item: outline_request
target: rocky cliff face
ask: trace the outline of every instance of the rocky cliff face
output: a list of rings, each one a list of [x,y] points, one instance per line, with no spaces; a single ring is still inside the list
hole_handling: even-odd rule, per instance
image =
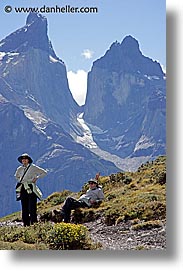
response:
[[[116,42],[112,44],[110,48],[103,57],[94,62],[92,69],[88,76],[88,86],[86,102],[84,109],[84,118],[93,133],[94,139],[97,144],[101,148],[117,155],[123,158],[130,157],[148,156],[152,157],[165,154],[166,132],[166,85],[165,76],[161,68],[160,64],[145,56],[140,51],[138,42],[132,36],[128,36],[120,43]]]
[[[74,100],[68,86],[65,63],[57,57],[49,40],[47,34],[47,19],[38,14],[31,13],[28,17],[25,26],[6,37],[5,39],[0,42],[1,61],[0,72],[0,86],[2,95],[16,105],[26,105],[36,110],[40,110],[47,115],[54,121],[67,128],[73,115],[79,108],[77,104]]]
[[[47,35],[47,21],[43,16],[36,14],[30,14],[27,19],[26,25],[8,36],[0,42],[0,119],[1,123],[0,132],[0,142],[1,154],[0,158],[1,168],[1,190],[0,199],[2,203],[0,212],[0,216],[8,214],[19,209],[20,205],[15,200],[15,183],[14,174],[16,169],[19,165],[17,157],[24,152],[30,153],[35,163],[48,170],[48,176],[38,183],[43,192],[44,197],[56,191],[67,189],[78,191],[86,180],[94,176],[99,171],[104,174],[106,174],[117,171],[117,168],[111,163],[102,160],[80,144],[77,144],[69,134],[70,128],[73,122],[79,107],[74,100],[68,87],[65,64],[55,54]]]

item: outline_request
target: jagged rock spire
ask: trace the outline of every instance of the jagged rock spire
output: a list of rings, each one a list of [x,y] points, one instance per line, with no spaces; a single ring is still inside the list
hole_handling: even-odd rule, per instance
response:
[[[47,24],[47,20],[46,17],[45,17],[38,13],[34,12],[30,12],[28,16],[27,17],[26,21],[26,25],[33,23],[37,21],[46,21]]]
[[[26,25],[23,27],[17,30],[11,34],[1,41],[0,42],[0,51],[9,52],[23,52],[27,51],[30,47],[37,48],[45,51],[49,51],[50,49],[50,45],[47,33],[47,19],[41,15],[37,13],[30,13],[27,18],[26,21]]]
[[[130,35],[129,35],[125,37],[121,43],[121,46],[125,52],[132,53],[141,54],[139,47],[139,44],[137,40]]]
[[[138,41],[130,35],[129,35],[125,37],[121,43],[117,42],[118,41],[114,42],[104,56],[94,62],[94,65],[101,68],[107,68],[111,71],[118,72],[122,72],[135,73],[139,72],[150,75],[157,75],[163,78],[164,74],[161,67],[159,63],[143,55],[141,51],[140,50]]]

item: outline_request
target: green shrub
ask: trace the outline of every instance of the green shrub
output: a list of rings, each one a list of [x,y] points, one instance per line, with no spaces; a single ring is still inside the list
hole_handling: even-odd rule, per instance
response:
[[[53,226],[51,223],[37,223],[28,227],[6,226],[0,228],[0,240],[3,241],[8,242],[12,242],[21,241],[28,244],[33,244],[41,242],[44,242],[49,230],[51,230]]]
[[[130,184],[132,182],[132,178],[127,176],[126,178],[125,176],[125,179],[123,181],[124,184]]]
[[[23,235],[22,229],[20,226],[19,228],[15,227],[4,227],[3,230],[4,231],[3,233],[1,229],[1,240],[3,241],[10,242],[14,242],[20,239],[21,239],[21,238]]]
[[[60,204],[64,202],[65,198],[66,197],[60,196],[56,196],[58,197],[53,198],[51,205],[55,206]]]
[[[158,183],[162,185],[166,183],[166,173],[167,172],[163,171],[159,173],[156,180],[156,183]]]
[[[37,239],[36,232],[32,230],[26,228],[24,231],[24,233],[21,239],[22,239],[24,243],[33,244],[35,243]]]
[[[108,201],[112,199],[116,198],[116,194],[110,194],[106,196],[106,200],[108,200]]]
[[[47,199],[45,201],[46,203],[51,202],[52,207],[53,206],[58,205],[62,203],[63,203],[66,198],[66,197],[70,195],[71,191],[67,190],[65,190],[61,192],[56,192],[47,197]]]
[[[48,233],[53,227],[53,225],[52,224],[47,222],[48,223],[36,223],[33,225],[28,227],[22,228],[22,232],[23,232],[21,239],[24,243],[33,244],[37,243],[44,242],[46,238]]]

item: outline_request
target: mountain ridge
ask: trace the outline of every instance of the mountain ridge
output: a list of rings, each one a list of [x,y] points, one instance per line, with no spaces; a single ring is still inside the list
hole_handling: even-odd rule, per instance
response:
[[[116,41],[117,42],[112,43],[110,47],[103,56],[98,59],[94,61],[93,66],[99,67],[102,68],[106,68],[110,71],[124,72],[128,73],[129,71],[134,73],[140,71],[142,74],[145,73],[148,75],[152,75],[163,76],[165,75],[160,65],[157,61],[153,61],[151,58],[144,56],[140,50],[139,43],[135,38],[130,35],[126,35],[128,36],[125,36],[121,43]],[[134,61],[134,57],[135,59],[135,64]]]

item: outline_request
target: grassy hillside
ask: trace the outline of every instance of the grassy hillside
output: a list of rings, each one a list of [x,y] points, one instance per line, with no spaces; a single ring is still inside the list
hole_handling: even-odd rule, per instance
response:
[[[166,157],[161,156],[154,161],[141,165],[136,172],[121,172],[107,176],[100,176],[100,183],[103,188],[105,196],[105,200],[96,208],[84,209],[73,211],[72,220],[75,224],[68,224],[60,223],[60,216],[52,214],[55,209],[59,210],[63,202],[68,195],[77,198],[88,188],[87,184],[84,185],[81,192],[73,193],[67,190],[54,193],[44,200],[38,203],[38,212],[40,219],[39,223],[28,228],[14,226],[13,231],[11,226],[4,226],[0,227],[0,248],[3,249],[97,249],[101,247],[92,243],[87,229],[82,223],[95,220],[100,217],[106,225],[118,224],[121,222],[131,221],[132,226],[132,230],[139,230],[143,228],[149,228],[161,226],[166,220]],[[21,221],[21,213],[17,212],[0,219],[0,222],[13,221]]]

